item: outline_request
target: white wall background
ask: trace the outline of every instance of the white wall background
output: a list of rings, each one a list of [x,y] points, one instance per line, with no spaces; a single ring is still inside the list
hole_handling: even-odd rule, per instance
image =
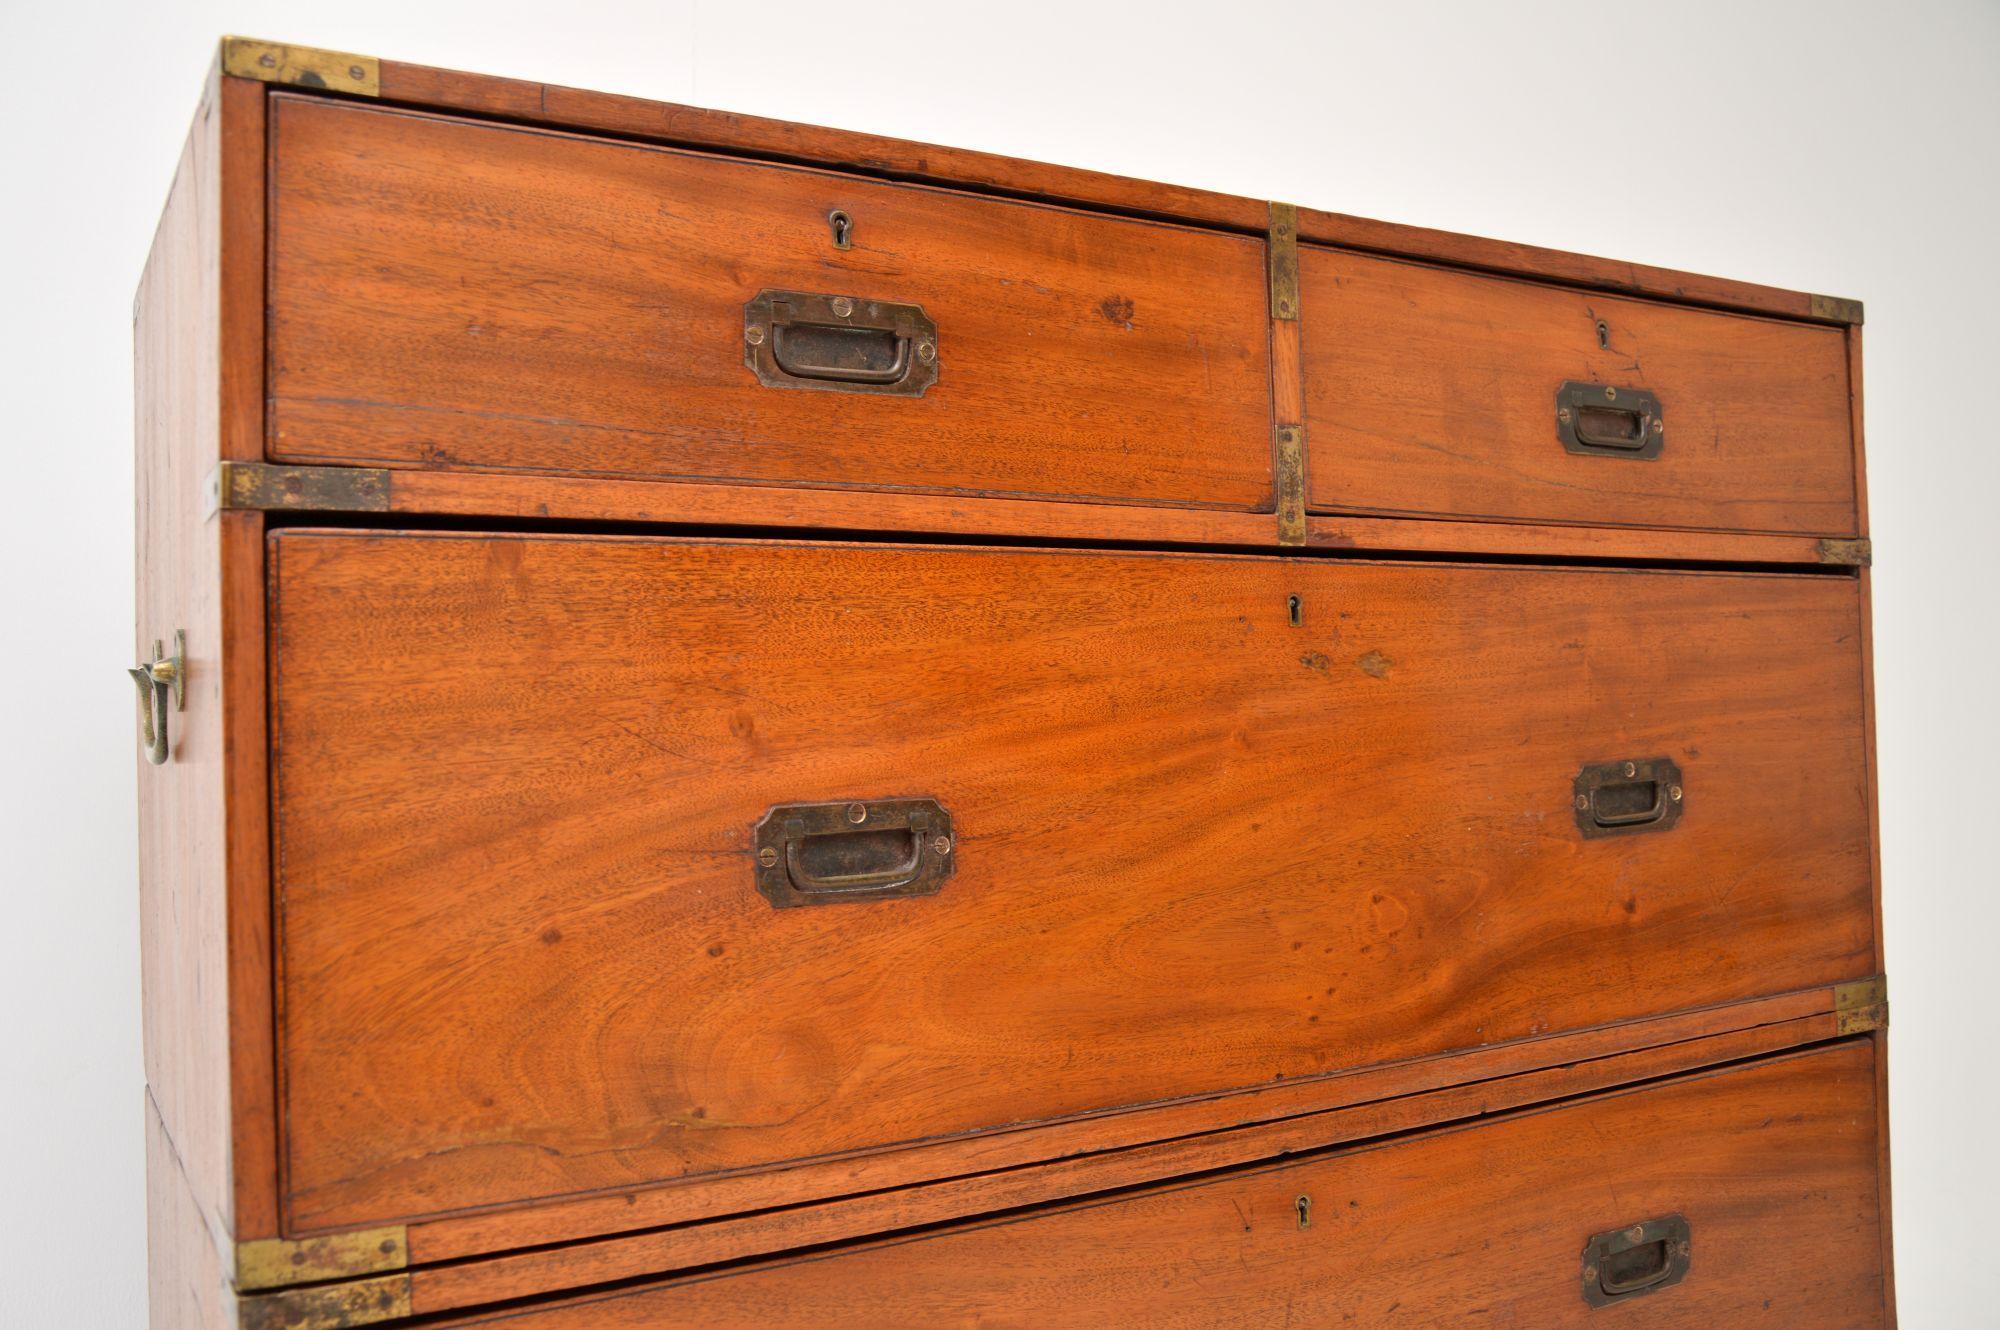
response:
[[[1921,1330],[2000,1325],[2000,1312],[1975,1275],[1990,1259],[2000,1070],[1989,978],[2000,958],[2000,872],[1995,869],[1995,516],[2000,513],[2000,257],[2000,3],[1273,3],[1096,5],[1079,0],[871,5],[858,0],[188,2],[4,0],[0,328],[6,509],[0,537],[0,1325],[133,1328],[145,1319],[132,689],[123,674],[132,635],[130,298],[216,36],[234,32],[988,150],[1867,300],[1866,399],[1877,576],[1875,596],[1886,921],[1894,1004],[1895,1225],[1903,1324]],[[1632,179],[1624,192],[1580,187],[1592,172]]]

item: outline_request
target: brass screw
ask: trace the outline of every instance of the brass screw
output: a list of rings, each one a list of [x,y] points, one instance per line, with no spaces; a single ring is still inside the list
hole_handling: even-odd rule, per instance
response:
[[[952,847],[951,841],[948,837],[940,835],[933,840],[932,848],[936,853],[941,855],[949,853]]]
[[[268,52],[260,55],[258,63],[263,67],[268,68],[276,68],[278,63],[274,55]]]
[[[831,302],[832,313],[843,318],[850,316],[853,311],[853,302],[847,297],[835,297]]]
[[[1683,796],[1682,788],[1678,785],[1672,785],[1669,790],[1669,795],[1672,800],[1677,802],[1682,800]]]
[[[753,326],[746,329],[744,334],[747,342],[753,346],[762,344],[765,339],[765,333],[762,328]]]
[[[1278,303],[1277,309],[1280,316],[1286,317],[1290,317],[1293,312],[1292,302],[1288,299],[1281,299]]]
[[[1663,419],[1655,418],[1652,423],[1652,432],[1658,434],[1663,433],[1664,428]]]
[[[1580,811],[1588,810],[1590,800],[1587,795],[1580,794],[1575,797],[1575,807]]]
[[[929,342],[921,342],[917,348],[918,359],[926,363],[930,363],[935,359],[936,351],[934,344]]]
[[[1559,422],[1568,423],[1572,418],[1572,413],[1569,407],[1561,407],[1558,412]]]
[[[362,81],[365,76],[365,71],[362,66],[356,65],[352,65],[348,71],[351,78],[357,81]]]
[[[766,867],[774,867],[778,860],[778,854],[775,848],[765,847],[759,851],[758,857],[760,864]]]
[[[1628,779],[1636,776],[1636,763],[1628,762],[1624,764],[1623,770],[1624,774]]]
[[[851,824],[862,824],[868,816],[867,810],[864,804],[857,802],[849,805],[846,811],[846,815]]]
[[[1598,1274],[1598,1268],[1594,1265],[1585,1266],[1584,1273],[1584,1277],[1586,1281],[1596,1281]]]
[[[1615,387],[1605,387],[1604,392],[1606,401],[1615,401],[1617,397],[1617,391]]]
[[[1636,1243],[1643,1241],[1644,1237],[1644,1231],[1643,1226],[1635,1226],[1628,1230],[1626,1236],[1631,1242]]]

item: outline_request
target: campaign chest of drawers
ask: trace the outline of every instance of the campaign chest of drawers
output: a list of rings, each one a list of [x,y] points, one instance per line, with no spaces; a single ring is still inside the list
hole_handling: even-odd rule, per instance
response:
[[[138,633],[152,1313],[159,1327],[638,1326],[1883,1326],[1893,1323],[1857,304],[928,146],[230,38],[210,79],[138,296]]]

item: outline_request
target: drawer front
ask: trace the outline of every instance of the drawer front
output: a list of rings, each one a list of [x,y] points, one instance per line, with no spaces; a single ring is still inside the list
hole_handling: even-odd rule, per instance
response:
[[[1852,534],[1857,524],[1846,343],[1843,330],[1631,300],[1308,247],[1301,254],[1309,505],[1320,510],[1492,518],[1514,521],[1837,535]]]
[[[1867,1330],[1885,1325],[1872,1044],[1860,1042],[1290,1164],[871,1247],[507,1315],[509,1330],[791,1326],[833,1329],[958,1325],[1023,1328],[1361,1326],[1382,1330],[1470,1325],[1539,1330],[1579,1327]],[[1586,1279],[1587,1253],[1598,1239],[1615,1251]]]
[[[282,460],[505,469],[1256,508],[1271,503],[1270,401],[1262,242],[1250,238],[636,145],[280,95],[271,99],[270,326],[271,455]],[[837,247],[831,214],[847,216],[846,248]]]
[[[1840,577],[1437,567],[1249,557],[291,530],[271,537],[286,1169],[293,1224],[342,1227],[794,1161],[1237,1088],[1842,981],[1874,971],[1855,582]]]

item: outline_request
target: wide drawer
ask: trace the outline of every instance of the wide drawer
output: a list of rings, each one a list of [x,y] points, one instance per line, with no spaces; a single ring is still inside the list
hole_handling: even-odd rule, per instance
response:
[[[282,95],[271,98],[269,454],[278,460],[503,469],[1256,508],[1271,504],[1271,421],[1262,243],[1258,239],[654,147]]]
[[[1620,298],[1308,246],[1300,256],[1309,506],[1317,510],[1840,536],[1858,529],[1847,342],[1842,329]]]
[[[1886,1325],[1873,1044],[1862,1041],[1305,1160],[833,1253],[506,1313],[509,1330],[569,1330],[573,1327],[840,1327],[1278,1327],[1600,1327],[1858,1330]]]
[[[1856,583],[1842,577],[1421,566],[1249,557],[286,529],[270,538],[285,1197],[293,1229],[341,1227],[748,1169],[1196,1096],[1837,982],[1874,972]]]

